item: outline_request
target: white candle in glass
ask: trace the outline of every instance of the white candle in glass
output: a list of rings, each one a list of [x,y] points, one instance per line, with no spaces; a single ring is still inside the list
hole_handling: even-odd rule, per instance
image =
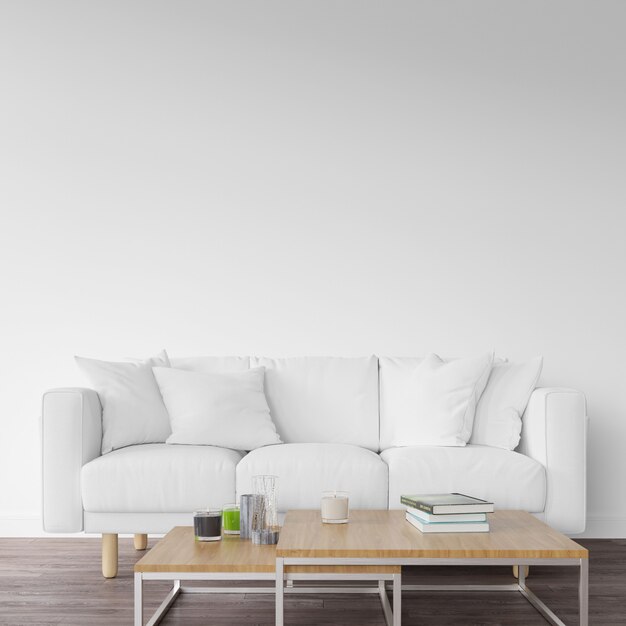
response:
[[[334,491],[322,492],[321,511],[322,522],[327,523],[339,524],[348,522],[349,510],[349,500],[347,492]]]

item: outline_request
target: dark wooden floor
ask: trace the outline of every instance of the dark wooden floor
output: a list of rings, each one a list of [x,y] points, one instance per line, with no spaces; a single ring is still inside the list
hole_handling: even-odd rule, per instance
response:
[[[61,624],[86,626],[132,624],[133,612],[133,564],[143,554],[134,550],[131,540],[120,540],[120,569],[118,579],[104,580],[100,573],[100,541],[92,539],[0,539],[0,624],[23,625]],[[518,593],[487,593],[412,592],[403,594],[402,624],[451,625],[538,625],[546,623]],[[590,550],[590,622],[599,626],[626,624],[626,540],[581,540]],[[274,619],[274,600],[272,595],[242,595],[238,594],[194,595],[180,597],[162,624],[271,625]],[[375,595],[304,595],[285,597],[286,623],[302,625],[328,624],[360,626],[385,624],[379,602]],[[577,623],[577,568],[533,568],[528,584],[566,623]],[[513,581],[509,568],[408,568],[403,574],[403,583],[508,583]],[[144,585],[146,615],[155,610],[168,589],[167,583],[149,582]]]

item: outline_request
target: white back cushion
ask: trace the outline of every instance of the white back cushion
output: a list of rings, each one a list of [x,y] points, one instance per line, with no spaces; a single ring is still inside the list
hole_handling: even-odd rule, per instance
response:
[[[393,396],[384,396],[391,399],[392,410],[386,411],[381,423],[381,447],[421,445],[464,446],[470,438],[476,405],[485,387],[493,363],[493,353],[486,353],[478,357],[451,360],[446,362],[435,354],[428,355],[413,368],[401,367],[391,359],[392,368],[386,368],[386,359],[381,359],[381,374],[384,370],[387,383],[392,379]]]
[[[519,444],[522,426],[522,417],[532,393],[536,386],[542,370],[543,359],[539,356],[522,363],[499,362],[494,364],[486,387],[478,403],[470,443],[514,450]]]
[[[205,373],[236,372],[249,369],[250,365],[250,361],[249,357],[225,356],[205,356],[201,357],[186,357],[170,358],[171,367],[191,371]]]
[[[392,446],[393,434],[393,420],[395,415],[402,415],[405,410],[406,399],[406,390],[412,383],[413,373],[423,360],[423,357],[379,357],[380,421],[380,451]]]
[[[378,360],[374,356],[358,358],[318,357],[276,358],[250,357],[250,367],[266,367],[265,392],[273,420],[282,441],[289,443],[343,443],[357,445],[377,451],[379,430],[378,407]]]
[[[103,408],[102,422],[103,432],[101,452],[105,454],[122,447],[138,444],[164,442],[171,433],[168,414],[152,371],[153,366],[169,367],[170,362],[164,349],[160,354],[144,361],[126,362],[109,362],[75,356],[75,361],[80,369],[88,378],[92,387],[98,392]]]

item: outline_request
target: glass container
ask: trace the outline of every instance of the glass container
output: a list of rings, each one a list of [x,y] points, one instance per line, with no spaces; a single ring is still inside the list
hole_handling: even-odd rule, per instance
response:
[[[337,491],[328,491],[322,493],[321,506],[321,512],[322,522],[332,524],[343,524],[348,522],[349,516],[349,498],[347,492]]]
[[[277,506],[277,485],[278,477],[270,475],[260,475],[258,476],[253,476],[253,491],[256,496],[253,503],[253,510],[251,530],[251,534],[252,542],[259,545],[274,544],[278,543],[279,533]]]
[[[240,535],[240,507],[236,504],[225,504],[222,508],[222,520],[223,530],[225,535]]]
[[[199,510],[194,513],[194,532],[196,540],[201,541],[216,541],[221,539],[222,521],[222,513],[221,509],[217,509],[209,508],[210,509]]]

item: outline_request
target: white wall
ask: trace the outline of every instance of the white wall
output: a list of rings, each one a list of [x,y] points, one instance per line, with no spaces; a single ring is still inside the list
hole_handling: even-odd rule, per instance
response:
[[[173,354],[421,354],[470,355],[492,347],[513,359],[545,355],[543,384],[572,386],[586,392],[590,417],[589,533],[626,536],[626,393],[625,218],[626,5],[621,1],[404,2],[322,1],[72,2],[1,2],[0,7],[0,531],[37,532],[40,498],[38,421],[41,394],[46,388],[80,383],[73,354],[106,358],[150,354],[165,346]]]

